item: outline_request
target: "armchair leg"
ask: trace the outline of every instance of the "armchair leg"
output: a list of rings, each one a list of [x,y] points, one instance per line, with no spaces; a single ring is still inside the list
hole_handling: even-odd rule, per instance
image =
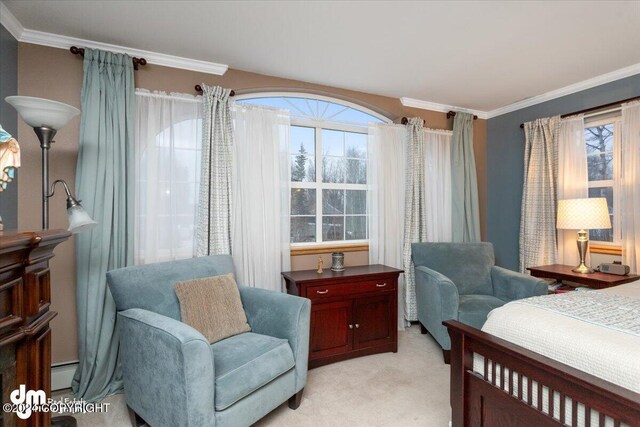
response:
[[[128,411],[131,424],[133,427],[137,427],[146,425],[146,423],[138,414],[137,415],[133,409],[127,406]]]
[[[428,332],[427,330],[421,322],[420,325],[421,334],[427,334]]]
[[[444,350],[444,349],[442,350],[443,354],[444,363],[448,365],[450,365],[450,350]]]
[[[289,408],[295,410],[300,406],[302,399],[304,388],[292,396],[288,399],[288,404]]]

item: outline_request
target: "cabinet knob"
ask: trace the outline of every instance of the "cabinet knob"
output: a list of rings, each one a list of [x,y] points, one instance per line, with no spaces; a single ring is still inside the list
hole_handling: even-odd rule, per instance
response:
[[[359,328],[359,324],[357,322],[355,325],[356,329]]]
[[[350,329],[353,329],[353,324],[350,324],[348,325]]]
[[[327,294],[329,292],[328,288],[327,290],[323,290],[323,291],[318,290],[316,291],[318,295],[319,294]]]
[[[387,284],[385,283],[381,283],[383,284],[376,284],[376,287],[380,288],[385,287],[386,287]]]

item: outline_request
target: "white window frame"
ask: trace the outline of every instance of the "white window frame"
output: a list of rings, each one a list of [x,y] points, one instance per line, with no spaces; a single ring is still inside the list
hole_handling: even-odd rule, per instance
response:
[[[585,117],[584,124],[585,131],[588,128],[610,124],[614,124],[613,139],[613,179],[605,180],[588,181],[588,189],[595,188],[611,187],[613,192],[613,219],[612,223],[613,233],[613,242],[589,239],[592,242],[605,246],[614,246],[618,247],[622,245],[621,219],[620,210],[620,192],[619,183],[616,178],[620,176],[619,169],[621,166],[622,156],[621,147],[622,119],[619,113],[615,115],[609,115],[603,118],[599,118],[598,115],[590,117]],[[586,140],[585,142],[585,150],[586,148]]]
[[[291,122],[291,126],[314,128],[315,132],[315,182],[291,182],[291,188],[312,189],[316,190],[316,242],[306,242],[290,243],[291,248],[299,249],[320,248],[331,248],[343,246],[365,245],[369,243],[369,239],[349,240],[322,241],[322,190],[329,189],[352,190],[365,190],[369,187],[366,184],[326,183],[322,182],[322,129],[358,133],[368,135],[368,127],[360,124],[344,122],[338,122],[311,120],[306,120],[296,117],[294,113]],[[307,98],[334,103],[358,110],[377,118],[387,124],[392,123],[391,119],[363,106],[344,100],[316,94],[300,92],[261,92],[237,95],[236,100],[261,98],[282,97]],[[346,213],[344,213],[345,221],[346,228]],[[293,150],[289,155],[294,155]]]

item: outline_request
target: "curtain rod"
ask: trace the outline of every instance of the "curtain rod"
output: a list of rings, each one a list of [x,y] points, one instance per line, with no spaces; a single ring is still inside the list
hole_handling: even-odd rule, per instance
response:
[[[447,114],[447,119],[451,118],[449,117],[454,117],[456,116],[456,112],[454,111],[448,111]],[[478,119],[478,117],[477,115],[473,115],[473,119],[476,120]]]
[[[203,92],[203,90],[200,84],[196,84],[195,87],[194,86],[196,92],[201,93]],[[231,90],[229,95],[232,97],[235,96],[235,91],[233,90]]]
[[[621,104],[637,100],[640,100],[640,96],[636,96],[638,97],[634,97],[614,102],[593,107],[561,115],[560,118],[564,118],[575,115],[587,113],[589,112],[616,106],[620,106]],[[525,127],[523,122],[520,126],[521,130]]]
[[[406,117],[402,117],[401,122],[401,124],[405,125],[408,124],[408,118]],[[423,119],[423,125],[426,126],[426,120]]]
[[[138,70],[139,69],[139,65],[145,66],[147,64],[147,60],[144,58],[133,57],[132,59],[134,70]],[[79,48],[75,46],[71,46],[69,50],[72,54],[77,55],[84,57],[84,53],[85,49],[83,48]]]

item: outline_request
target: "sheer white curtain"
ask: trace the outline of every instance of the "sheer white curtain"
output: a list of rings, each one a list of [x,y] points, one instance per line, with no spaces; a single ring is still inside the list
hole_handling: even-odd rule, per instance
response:
[[[439,130],[425,129],[425,136],[424,154],[425,162],[425,196],[427,212],[426,226],[427,242],[452,242],[452,183],[451,178],[452,174],[451,151],[452,132]]]
[[[141,264],[194,257],[194,241],[200,171],[201,119],[201,99],[189,95],[147,91],[143,89],[136,89],[137,109],[134,152],[135,162],[135,214],[134,263]]]
[[[374,264],[382,264],[401,269],[403,268],[403,243],[405,192],[405,178],[406,156],[405,148],[407,133],[405,125],[384,125],[378,124],[369,126],[368,147],[367,182],[368,183],[367,200],[369,219],[369,263]],[[404,279],[401,275],[398,285],[398,323],[399,329],[404,329]]]
[[[586,148],[584,134],[584,116],[580,115],[563,119],[560,124],[558,139],[558,163],[557,196],[558,200],[588,197],[588,180]],[[579,264],[579,256],[576,246],[577,235],[575,230],[557,230],[557,262],[561,264],[575,265]]]
[[[290,245],[289,241],[290,227],[290,175],[289,132],[290,124],[288,111],[237,103],[234,108],[234,133],[232,179],[232,251],[238,284],[274,290],[282,291],[281,272],[290,270]]]
[[[636,101],[622,106],[622,167],[620,183],[621,193],[621,221],[623,248],[623,263],[630,266],[631,272],[637,273],[640,266],[640,102]]]

